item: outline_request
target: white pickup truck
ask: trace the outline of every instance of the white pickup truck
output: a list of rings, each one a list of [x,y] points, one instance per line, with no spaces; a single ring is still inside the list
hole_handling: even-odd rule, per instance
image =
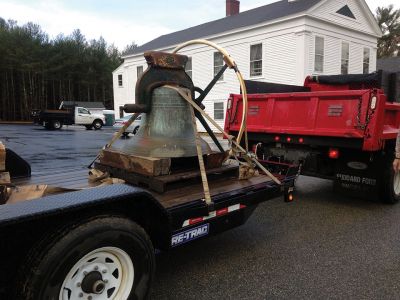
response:
[[[102,114],[93,114],[87,109],[83,107],[74,106],[57,110],[45,110],[38,112],[34,118],[35,123],[41,124],[47,129],[61,129],[63,125],[82,125],[89,129],[93,128],[96,130],[100,130],[105,123],[105,116]]]

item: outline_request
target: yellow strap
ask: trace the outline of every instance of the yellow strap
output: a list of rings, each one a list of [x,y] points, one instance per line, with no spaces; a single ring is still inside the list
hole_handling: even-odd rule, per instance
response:
[[[141,113],[134,113],[128,121],[118,132],[106,146],[106,148],[108,148],[112,146],[112,145],[126,130],[137,118],[140,114]]]
[[[205,200],[207,204],[211,204],[211,197],[205,167],[202,151],[200,138],[197,129],[196,121],[193,107],[191,105],[190,108],[191,114],[192,116],[193,128],[195,136],[195,140],[196,144],[198,158],[201,176],[204,194]]]

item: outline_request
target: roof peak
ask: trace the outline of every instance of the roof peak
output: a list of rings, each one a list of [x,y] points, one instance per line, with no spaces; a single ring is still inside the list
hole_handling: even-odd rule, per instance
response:
[[[179,44],[192,39],[202,38],[218,34],[245,27],[252,26],[297,14],[306,11],[318,3],[325,0],[297,0],[293,1],[287,0],[278,1],[232,15],[177,31],[167,34],[162,35],[153,40],[138,47],[131,52],[125,55],[125,57],[145,52],[146,51],[160,49]]]

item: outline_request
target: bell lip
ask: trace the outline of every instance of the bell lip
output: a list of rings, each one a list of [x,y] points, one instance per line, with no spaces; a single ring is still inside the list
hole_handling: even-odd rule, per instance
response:
[[[141,141],[144,141],[144,143],[130,144],[128,142],[121,142],[113,145],[109,148],[113,151],[121,152],[126,155],[131,155],[150,158],[169,158],[190,157],[194,157],[198,155],[195,140],[190,141],[190,144],[187,143],[188,139],[176,139],[169,143],[165,139],[161,139],[156,137],[152,138],[140,136]],[[214,152],[211,147],[207,141],[200,137],[201,147],[202,151],[202,155],[206,155],[210,154]],[[160,155],[155,155],[154,152],[162,153],[164,151],[170,154]],[[181,140],[180,143],[174,144],[177,140]],[[131,143],[136,141],[134,136]],[[176,155],[174,155],[174,151],[176,151]]]

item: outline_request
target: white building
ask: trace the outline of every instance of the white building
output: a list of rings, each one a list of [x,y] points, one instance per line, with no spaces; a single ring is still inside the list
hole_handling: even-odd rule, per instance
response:
[[[226,0],[227,17],[214,21],[162,36],[139,47],[124,57],[124,62],[113,72],[114,104],[117,118],[120,114],[120,107],[127,103],[135,103],[135,86],[137,79],[146,67],[143,52],[150,50],[171,51],[178,45],[189,40],[201,38],[208,39],[226,48],[237,63],[245,79],[297,85],[302,85],[306,76],[313,74],[326,74],[366,73],[376,71],[377,39],[381,36],[381,32],[365,0],[284,0],[247,11],[239,13],[239,0]],[[181,53],[190,57],[187,70],[196,86],[203,88],[211,81],[214,75],[222,66],[223,62],[221,58],[212,48],[197,45],[184,49]],[[222,80],[218,82],[204,102],[207,112],[222,125],[229,93],[239,93],[240,89],[234,72],[227,69]]]

